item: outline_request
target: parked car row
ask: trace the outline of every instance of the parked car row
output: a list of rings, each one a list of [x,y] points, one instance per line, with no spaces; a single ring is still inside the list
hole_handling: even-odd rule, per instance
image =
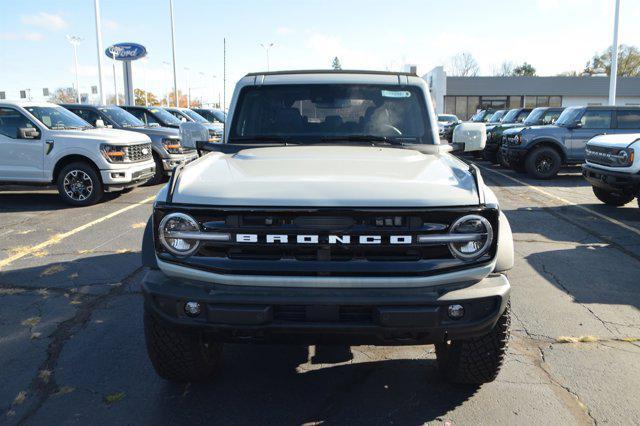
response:
[[[609,205],[622,206],[640,195],[640,154],[636,151],[640,150],[640,107],[626,106],[581,106],[568,108],[544,107],[532,109],[518,108],[509,110],[497,124],[491,124],[491,118],[484,120],[488,113],[474,115],[474,120],[486,122],[487,141],[483,154],[484,159],[526,174],[535,179],[549,179],[555,177],[563,165],[582,165],[583,175],[592,185],[595,196],[601,201]]]
[[[50,103],[23,101],[15,102],[5,101],[0,103],[0,183],[33,184],[55,184],[62,200],[74,206],[87,206],[98,202],[105,192],[124,191],[147,183],[157,184],[172,173],[175,167],[192,161],[198,157],[197,151],[182,147],[178,129],[183,121],[161,107],[103,106],[76,104],[57,105]],[[207,124],[211,141],[220,140],[222,135],[221,123],[212,124],[195,112],[180,108],[182,113],[203,124]]]

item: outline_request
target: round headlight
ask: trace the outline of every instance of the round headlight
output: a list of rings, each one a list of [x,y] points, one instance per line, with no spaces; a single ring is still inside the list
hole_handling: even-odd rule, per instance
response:
[[[190,216],[182,213],[171,213],[164,217],[160,223],[158,233],[160,241],[165,249],[178,256],[187,256],[195,252],[198,248],[200,244],[198,240],[193,240],[177,238],[171,235],[182,232],[200,232],[200,227],[196,220]]]
[[[448,243],[449,249],[455,257],[465,261],[475,260],[487,252],[490,247],[493,240],[493,230],[491,224],[485,217],[477,215],[467,215],[457,220],[450,228],[450,234],[467,234],[475,238],[468,241]]]

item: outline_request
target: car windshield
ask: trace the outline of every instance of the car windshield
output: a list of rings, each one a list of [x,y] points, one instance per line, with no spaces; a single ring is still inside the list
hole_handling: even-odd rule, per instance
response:
[[[203,123],[203,124],[207,124],[210,122],[206,118],[199,114],[193,111],[188,109],[185,109],[180,111],[188,116],[196,122]]]
[[[223,112],[219,110],[212,110],[212,113],[216,120],[217,120],[221,123],[224,123],[226,120],[226,113]]]
[[[546,110],[545,108],[534,108],[524,121],[523,124],[526,125],[532,125],[536,124],[541,121],[542,116],[545,114]]]
[[[504,115],[506,111],[504,110],[499,110],[492,114],[489,119],[488,122],[492,123],[496,123],[500,121],[500,120]]]
[[[457,117],[453,115],[438,115],[438,121],[443,122],[452,123],[456,121],[457,121]]]
[[[102,108],[98,109],[109,118],[108,119],[115,123],[117,125],[123,127],[144,127],[144,123],[140,120],[128,112],[123,109],[116,106],[109,106],[111,107]]]
[[[66,109],[61,107],[45,106],[34,106],[25,108],[28,111],[47,127],[50,129],[61,129],[65,130],[72,129],[78,129],[93,128],[90,124],[81,118]]]
[[[148,110],[163,122],[167,124],[174,125],[180,125],[181,121],[173,115],[165,110],[161,108],[151,108]]]
[[[564,126],[576,122],[578,117],[584,109],[583,107],[572,107],[565,109],[559,117],[556,122],[557,125]]]
[[[513,109],[508,111],[501,121],[503,123],[514,123],[520,110],[516,109]]]
[[[434,144],[430,129],[423,94],[417,87],[403,87],[380,85],[315,84],[311,85],[271,85],[246,87],[242,90],[238,102],[238,111],[234,118],[230,132],[230,142],[256,140],[267,140],[299,143],[329,141],[357,140],[365,142],[379,140]]]

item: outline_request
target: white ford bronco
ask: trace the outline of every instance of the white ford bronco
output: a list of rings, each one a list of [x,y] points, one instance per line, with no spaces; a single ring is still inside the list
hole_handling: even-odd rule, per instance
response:
[[[86,206],[98,202],[106,191],[119,191],[143,184],[154,176],[155,164],[152,157],[151,142],[148,136],[128,131],[111,129],[97,129],[79,117],[64,108],[53,103],[15,102],[0,102],[0,183],[39,184],[55,184],[63,201],[75,206]]]
[[[495,379],[505,356],[510,324],[509,283],[503,273],[514,265],[511,229],[493,193],[484,183],[477,168],[450,154],[454,148],[466,151],[481,150],[486,142],[484,124],[462,123],[454,130],[452,146],[439,140],[437,122],[426,83],[414,74],[356,71],[297,71],[248,74],[238,82],[231,102],[224,143],[209,143],[207,130],[195,122],[181,125],[182,144],[211,152],[176,171],[167,185],[159,192],[143,240],[143,264],[149,268],[143,281],[145,333],[149,357],[159,376],[172,381],[203,381],[211,378],[219,364],[224,342],[273,342],[401,345],[434,344],[442,374],[454,382],[481,383]]]
[[[602,135],[593,138],[586,144],[585,158],[586,162],[582,167],[583,175],[591,185],[595,196],[605,204],[616,206],[622,206],[630,202],[637,197],[640,207],[640,133],[624,134]]]

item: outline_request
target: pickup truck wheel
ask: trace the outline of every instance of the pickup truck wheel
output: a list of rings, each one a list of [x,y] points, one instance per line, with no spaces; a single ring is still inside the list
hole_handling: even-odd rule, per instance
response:
[[[151,186],[159,184],[165,179],[164,168],[161,159],[154,153],[153,157],[155,165],[155,171],[154,175],[150,180],[145,183],[145,186]]]
[[[511,164],[510,162],[509,164],[512,169],[518,173],[522,174],[526,173],[526,169],[524,164],[525,163],[521,161]]]
[[[492,163],[496,163],[498,162],[497,155],[496,153],[489,153],[488,151],[484,150],[483,149],[482,154],[483,159]]]
[[[56,184],[61,198],[67,203],[74,206],[88,206],[97,203],[102,197],[104,193],[103,186],[99,175],[92,166],[84,162],[77,162],[69,164],[62,169],[58,175]]]
[[[510,164],[506,158],[503,155],[500,149],[497,154],[497,161],[502,167],[507,169],[510,168]]]
[[[222,349],[222,344],[208,341],[200,334],[190,334],[165,327],[150,314],[145,311],[144,318],[144,325],[145,337],[148,355],[157,374],[164,379],[175,382],[202,382],[210,380],[214,374],[221,361]]]
[[[491,332],[483,336],[467,339],[454,340],[435,345],[438,366],[442,375],[448,380],[455,383],[479,384],[493,381],[497,376],[503,363],[507,348],[510,325],[510,303],[499,318]]]
[[[530,177],[537,179],[550,179],[557,175],[562,163],[562,158],[556,149],[548,146],[540,146],[528,154],[524,162],[526,171]]]
[[[601,188],[593,186],[592,189],[595,196],[602,202],[608,205],[621,207],[627,204],[632,201],[636,197],[632,194],[626,194],[611,192]]]

